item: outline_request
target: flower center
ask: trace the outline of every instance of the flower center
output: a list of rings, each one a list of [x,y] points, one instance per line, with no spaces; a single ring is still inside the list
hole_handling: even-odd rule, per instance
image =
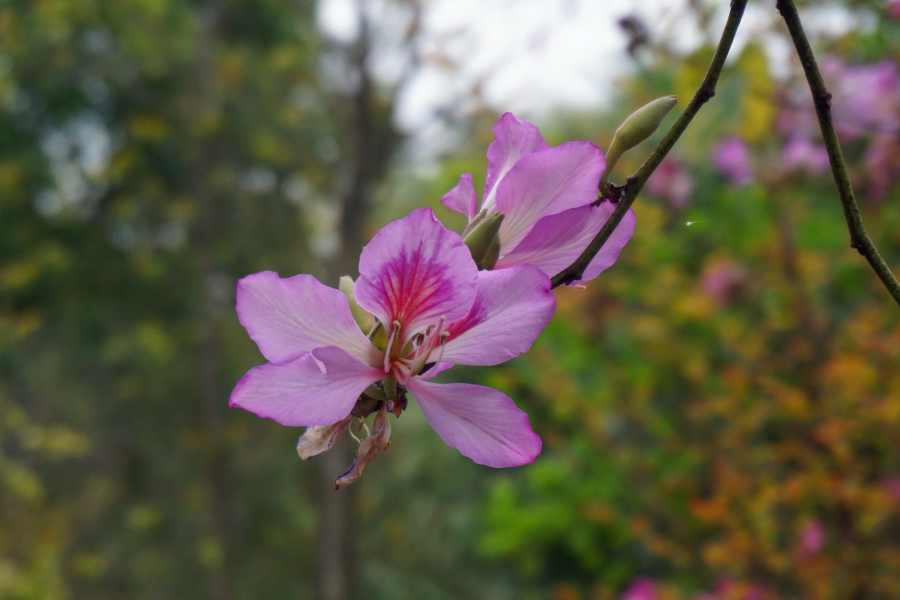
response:
[[[442,316],[437,324],[428,326],[424,331],[414,335],[401,349],[400,332],[402,325],[395,320],[385,355],[385,372],[393,372],[398,380],[403,383],[420,372],[429,362],[440,362],[449,332],[444,329],[446,317]],[[437,348],[441,351],[436,361],[429,359]]]

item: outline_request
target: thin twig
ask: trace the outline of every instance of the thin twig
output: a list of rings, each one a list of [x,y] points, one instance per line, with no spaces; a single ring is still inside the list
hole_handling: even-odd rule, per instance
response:
[[[608,220],[588,246],[575,262],[552,278],[552,287],[556,287],[580,280],[591,261],[609,238],[637,197],[649,177],[662,161],[688,126],[703,104],[715,95],[715,88],[744,12],[748,0],[732,0],[730,12],[717,49],[702,83],[682,114],[636,173],[628,178],[616,208]]]
[[[880,254],[866,231],[849,179],[841,148],[835,128],[831,110],[832,95],[828,91],[809,42],[804,32],[794,0],[777,0],[776,5],[786,24],[795,46],[811,91],[820,127],[850,234],[850,246],[864,256],[896,302],[900,305],[900,284]]]

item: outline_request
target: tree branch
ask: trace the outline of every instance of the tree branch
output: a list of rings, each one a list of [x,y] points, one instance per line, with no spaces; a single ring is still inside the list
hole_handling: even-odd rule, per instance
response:
[[[813,99],[820,127],[850,234],[850,246],[864,256],[896,302],[900,305],[900,284],[880,254],[866,231],[848,176],[840,145],[835,128],[831,110],[831,95],[828,91],[809,42],[804,32],[794,0],[777,0],[776,5],[787,26],[801,62]]]
[[[617,189],[620,195],[616,209],[589,245],[574,263],[552,278],[552,288],[580,280],[587,267],[611,235],[635,200],[649,177],[659,165],[686,129],[703,104],[715,95],[715,88],[745,9],[748,0],[732,0],[729,15],[718,46],[702,83],[682,114],[637,172],[628,178],[626,185]]]

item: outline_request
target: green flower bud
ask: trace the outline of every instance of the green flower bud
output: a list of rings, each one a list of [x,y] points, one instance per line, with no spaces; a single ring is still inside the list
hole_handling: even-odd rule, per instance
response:
[[[634,112],[620,125],[615,134],[606,156],[606,168],[599,183],[606,183],[611,172],[620,157],[627,151],[650,137],[657,129],[665,117],[677,103],[677,96],[666,96],[653,101]]]
[[[351,312],[356,322],[362,331],[367,334],[371,331],[375,324],[375,318],[361,307],[358,304],[355,299],[354,288],[355,284],[352,278],[348,276],[341,276],[339,283],[339,289],[347,298],[349,303]]]
[[[500,243],[499,238],[495,238],[490,248],[484,257],[477,265],[480,270],[493,270],[499,258],[500,250]]]
[[[498,232],[504,217],[504,213],[493,213],[486,217],[463,238],[463,241],[470,250],[472,257],[476,264],[480,264],[489,252],[497,238]]]

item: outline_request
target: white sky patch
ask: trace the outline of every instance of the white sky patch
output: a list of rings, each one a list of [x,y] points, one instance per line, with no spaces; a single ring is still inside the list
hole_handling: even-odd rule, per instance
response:
[[[449,109],[464,112],[475,88],[479,90],[481,99],[497,111],[508,111],[533,119],[554,110],[597,108],[611,99],[617,80],[635,66],[626,53],[627,37],[616,22],[624,16],[635,15],[644,21],[653,40],[665,40],[675,51],[687,53],[704,43],[707,34],[699,30],[686,0],[423,0],[425,4],[419,49],[425,63],[408,82],[399,102],[396,118],[404,130],[421,132],[430,126],[437,111]],[[732,49],[732,59],[752,39],[762,40],[775,76],[786,77],[791,71],[793,49],[773,5],[749,5]],[[875,25],[872,16],[825,4],[801,13],[807,29],[814,35],[837,37],[855,28],[869,28]],[[321,0],[316,21],[324,33],[336,41],[348,43],[358,35],[357,0]],[[384,15],[387,30],[395,30],[397,18],[383,0],[368,0],[370,16]],[[727,4],[713,18],[711,43],[715,44],[727,17]],[[375,63],[376,73],[390,72],[389,65]],[[381,53],[381,63],[391,60],[389,53]]]

